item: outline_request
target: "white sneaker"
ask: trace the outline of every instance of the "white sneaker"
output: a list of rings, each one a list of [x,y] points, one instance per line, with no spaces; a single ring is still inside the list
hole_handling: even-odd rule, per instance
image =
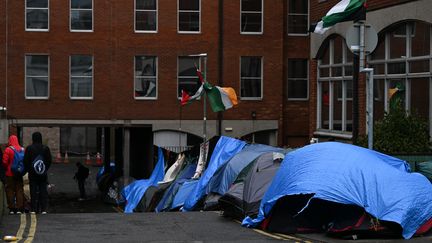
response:
[[[40,214],[48,214],[46,213],[48,212],[44,211]]]
[[[22,214],[21,211],[17,211],[16,214]]]
[[[33,212],[29,212],[32,214],[36,214],[36,212],[32,211]]]

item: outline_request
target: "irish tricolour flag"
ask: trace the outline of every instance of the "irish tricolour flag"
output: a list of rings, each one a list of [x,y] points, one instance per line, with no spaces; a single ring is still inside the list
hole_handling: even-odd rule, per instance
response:
[[[365,0],[342,0],[332,8],[330,10],[321,20],[321,21],[314,25],[312,25],[310,31],[315,33],[322,34],[332,26],[340,22],[364,19],[365,17],[365,11],[366,7],[365,4]]]
[[[234,89],[230,87],[225,87],[213,86],[202,78],[201,72],[197,70],[197,74],[200,79],[202,83],[201,85],[194,95],[190,96],[188,93],[183,90],[182,91],[181,105],[185,105],[188,104],[202,96],[204,94],[206,94],[213,112],[217,112],[222,111],[229,109],[238,104],[237,97]]]

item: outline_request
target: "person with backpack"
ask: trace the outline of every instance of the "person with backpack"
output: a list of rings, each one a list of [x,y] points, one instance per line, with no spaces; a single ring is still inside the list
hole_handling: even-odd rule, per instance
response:
[[[18,139],[16,135],[11,135],[9,138],[8,146],[5,150],[2,159],[2,165],[5,171],[5,185],[8,208],[9,208],[9,214],[20,214],[24,212],[24,199],[23,180],[23,176],[25,173],[23,163],[24,152],[24,148],[19,145]]]
[[[81,201],[85,200],[87,197],[85,189],[85,180],[88,178],[89,174],[89,169],[83,165],[79,162],[77,162],[76,165],[78,169],[73,178],[74,179],[77,181],[80,194],[80,198],[77,200]]]
[[[48,183],[48,178],[47,171],[49,170],[52,160],[51,153],[49,147],[42,144],[42,136],[40,132],[34,132],[32,135],[32,145],[30,145],[26,148],[24,158],[24,165],[29,174],[29,179],[31,202],[31,214],[39,213],[45,214],[47,213],[48,199],[48,193],[47,189]]]

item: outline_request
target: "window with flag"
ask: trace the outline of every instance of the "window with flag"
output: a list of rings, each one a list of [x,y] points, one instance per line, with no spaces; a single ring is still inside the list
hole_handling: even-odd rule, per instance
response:
[[[308,100],[308,59],[288,59],[288,100]]]
[[[241,70],[241,91],[240,93],[241,99],[247,100],[248,99],[262,99],[263,80],[262,71],[263,67],[262,62],[262,57],[258,56],[245,56],[241,58],[240,62]]]
[[[194,95],[201,85],[201,82],[197,74],[197,71],[200,67],[200,61],[199,57],[191,57],[183,56],[178,58],[178,90],[177,94],[178,98],[181,98],[181,91],[183,90],[190,95]]]
[[[26,99],[49,99],[49,55],[25,55],[25,95]]]
[[[306,35],[308,34],[309,20],[309,1],[301,0],[288,0],[288,34],[291,35]]]
[[[49,1],[47,0],[26,0],[25,3],[25,13],[26,27],[26,31],[48,31],[49,27]]]
[[[200,16],[201,4],[201,0],[178,0],[178,30],[179,32],[188,33],[199,33],[200,31],[200,22],[201,14]]]
[[[263,0],[241,0],[241,33],[244,34],[259,34],[263,33]]]
[[[70,58],[70,99],[93,99],[93,56],[89,55],[71,55]]]
[[[135,31],[138,32],[157,32],[158,6],[158,0],[135,0]]]
[[[93,0],[70,0],[70,30],[73,31],[93,31]]]
[[[352,129],[352,71],[353,55],[348,49],[342,36],[333,36],[326,44],[318,61],[318,88],[317,86],[318,123],[317,121],[318,131],[322,131],[340,134],[343,134],[348,137],[351,135]]]
[[[135,99],[157,99],[157,56],[135,56],[135,74],[134,91],[134,95]]]
[[[432,98],[432,91],[431,87],[432,81],[432,24],[419,21],[407,21],[386,28],[384,32],[380,33],[377,47],[369,56],[368,62],[370,67],[374,68],[374,83],[375,87],[374,92],[375,99],[374,106],[374,119],[379,120],[383,118],[385,113],[392,112],[393,109],[400,108],[404,109],[409,113],[416,114],[422,118],[430,121],[431,117]],[[428,129],[432,132],[432,126]]]

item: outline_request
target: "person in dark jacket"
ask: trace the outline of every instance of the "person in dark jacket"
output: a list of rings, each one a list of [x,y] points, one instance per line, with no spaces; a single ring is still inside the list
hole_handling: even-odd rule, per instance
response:
[[[5,174],[5,185],[7,201],[10,214],[20,214],[24,212],[24,198],[23,175],[19,173],[14,172],[11,167],[14,161],[15,152],[19,152],[25,150],[19,144],[18,139],[16,135],[11,135],[9,138],[8,147],[6,148],[2,157],[2,166],[4,170]]]
[[[78,169],[74,176],[74,179],[77,181],[80,194],[80,198],[77,200],[81,201],[86,199],[87,198],[85,190],[85,181],[87,178],[89,174],[89,169],[83,165],[79,162],[77,162],[76,165]]]
[[[30,145],[26,148],[24,158],[24,165],[29,174],[29,180],[31,200],[31,213],[37,213],[41,212],[43,214],[47,214],[48,198],[48,193],[47,189],[48,181],[47,171],[49,170],[52,160],[50,149],[46,146],[42,144],[42,136],[40,132],[34,132],[32,135],[32,145]]]

